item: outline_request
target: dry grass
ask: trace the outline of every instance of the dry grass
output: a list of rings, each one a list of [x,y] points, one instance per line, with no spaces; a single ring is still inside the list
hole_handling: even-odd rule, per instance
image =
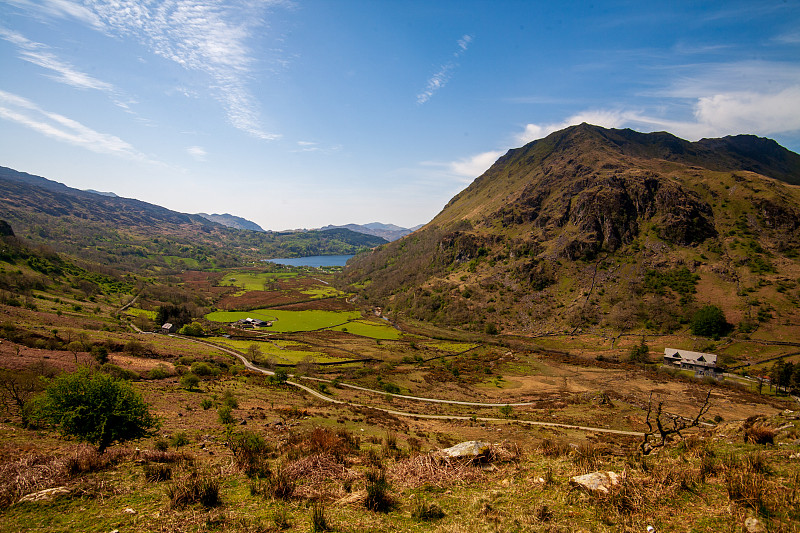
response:
[[[442,488],[462,483],[473,481],[483,476],[483,472],[469,461],[447,459],[427,454],[403,460],[396,463],[389,469],[388,475],[396,484],[408,487],[433,486]]]
[[[219,476],[209,473],[201,473],[197,471],[192,471],[189,475],[170,484],[167,489],[167,495],[169,499],[171,508],[179,508],[194,504],[200,504],[204,507],[208,508],[215,507],[221,504],[219,491],[220,487]]]
[[[109,450],[104,454],[99,454],[93,447],[82,445],[75,448],[69,455],[61,456],[34,454],[0,465],[0,477],[3,481],[0,485],[0,507],[7,507],[25,495],[45,489],[67,484],[73,479],[84,474],[93,473],[107,469],[129,458],[131,454],[130,449],[122,448]]]
[[[764,425],[759,424],[748,427],[745,429],[744,438],[745,442],[750,443],[764,445],[769,444],[773,444],[776,433],[774,429]]]

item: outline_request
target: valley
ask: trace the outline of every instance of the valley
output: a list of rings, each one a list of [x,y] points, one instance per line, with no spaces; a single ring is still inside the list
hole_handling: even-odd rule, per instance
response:
[[[800,203],[795,154],[748,136],[691,143],[666,135],[607,130],[583,124],[511,151],[449,203],[430,224],[393,241],[344,228],[278,233],[238,229],[128,199],[92,194],[6,168],[0,175],[0,395],[4,408],[0,437],[0,531],[200,531],[647,531],[799,531],[800,425],[796,396],[800,385],[800,266],[796,233]],[[52,397],[72,375],[82,379],[73,388],[112,383],[127,393],[123,406],[139,397],[154,418],[139,428],[117,410],[111,423],[94,411],[103,395],[58,419],[47,411],[68,395]],[[355,254],[345,267],[288,266],[265,261],[272,256]],[[704,364],[677,367],[664,359],[677,352]],[[602,488],[581,485],[589,474],[600,476]],[[72,422],[88,411],[98,417],[81,427]],[[107,424],[120,431],[102,439],[95,432]],[[371,224],[379,231],[396,231],[396,226]]]

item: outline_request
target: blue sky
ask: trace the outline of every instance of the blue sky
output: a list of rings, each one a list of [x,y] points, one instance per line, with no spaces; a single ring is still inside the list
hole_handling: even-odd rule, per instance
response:
[[[310,228],[330,224],[381,222],[410,226],[426,222],[506,150],[579,122],[647,131],[668,131],[689,140],[742,133],[771,137],[793,151],[800,151],[800,1],[636,2],[441,1],[89,0],[2,0],[0,8],[0,164],[85,189],[110,191],[184,212],[230,213],[253,220],[266,229]]]

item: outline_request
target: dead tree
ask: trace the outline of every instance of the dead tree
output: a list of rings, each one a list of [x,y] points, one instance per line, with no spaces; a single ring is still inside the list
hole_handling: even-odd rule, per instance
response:
[[[663,447],[671,436],[676,435],[683,438],[682,431],[688,428],[695,427],[700,424],[700,420],[708,411],[710,407],[710,400],[711,390],[709,390],[702,405],[694,419],[690,420],[684,417],[662,412],[663,402],[658,402],[654,410],[651,392],[648,402],[646,421],[649,430],[644,435],[643,440],[640,445],[640,449],[643,455],[647,455],[657,448]],[[660,441],[650,442],[650,439],[657,435]]]

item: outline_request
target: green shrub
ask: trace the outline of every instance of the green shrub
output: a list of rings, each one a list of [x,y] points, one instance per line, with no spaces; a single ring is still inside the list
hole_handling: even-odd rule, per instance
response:
[[[235,419],[232,414],[232,408],[226,405],[222,405],[218,410],[218,414],[220,423],[225,424],[231,424],[235,423]]]
[[[170,376],[168,369],[163,365],[159,365],[149,371],[148,376],[151,380],[157,380],[164,379]]]
[[[213,405],[213,401],[209,398],[204,398],[201,402],[201,407],[205,410],[206,410],[210,409]]]
[[[180,379],[180,386],[189,391],[197,390],[196,389],[200,382],[200,378],[192,373],[187,373],[182,375]]]
[[[193,362],[190,367],[191,372],[198,376],[210,376],[216,374],[215,370],[212,366],[205,362]]]
[[[188,437],[185,432],[175,432],[170,438],[170,444],[177,449],[190,443],[190,441]]]
[[[116,379],[130,381],[141,379],[140,378],[139,374],[134,371],[126,369],[110,363],[106,363],[101,366],[101,371],[108,374]]]

